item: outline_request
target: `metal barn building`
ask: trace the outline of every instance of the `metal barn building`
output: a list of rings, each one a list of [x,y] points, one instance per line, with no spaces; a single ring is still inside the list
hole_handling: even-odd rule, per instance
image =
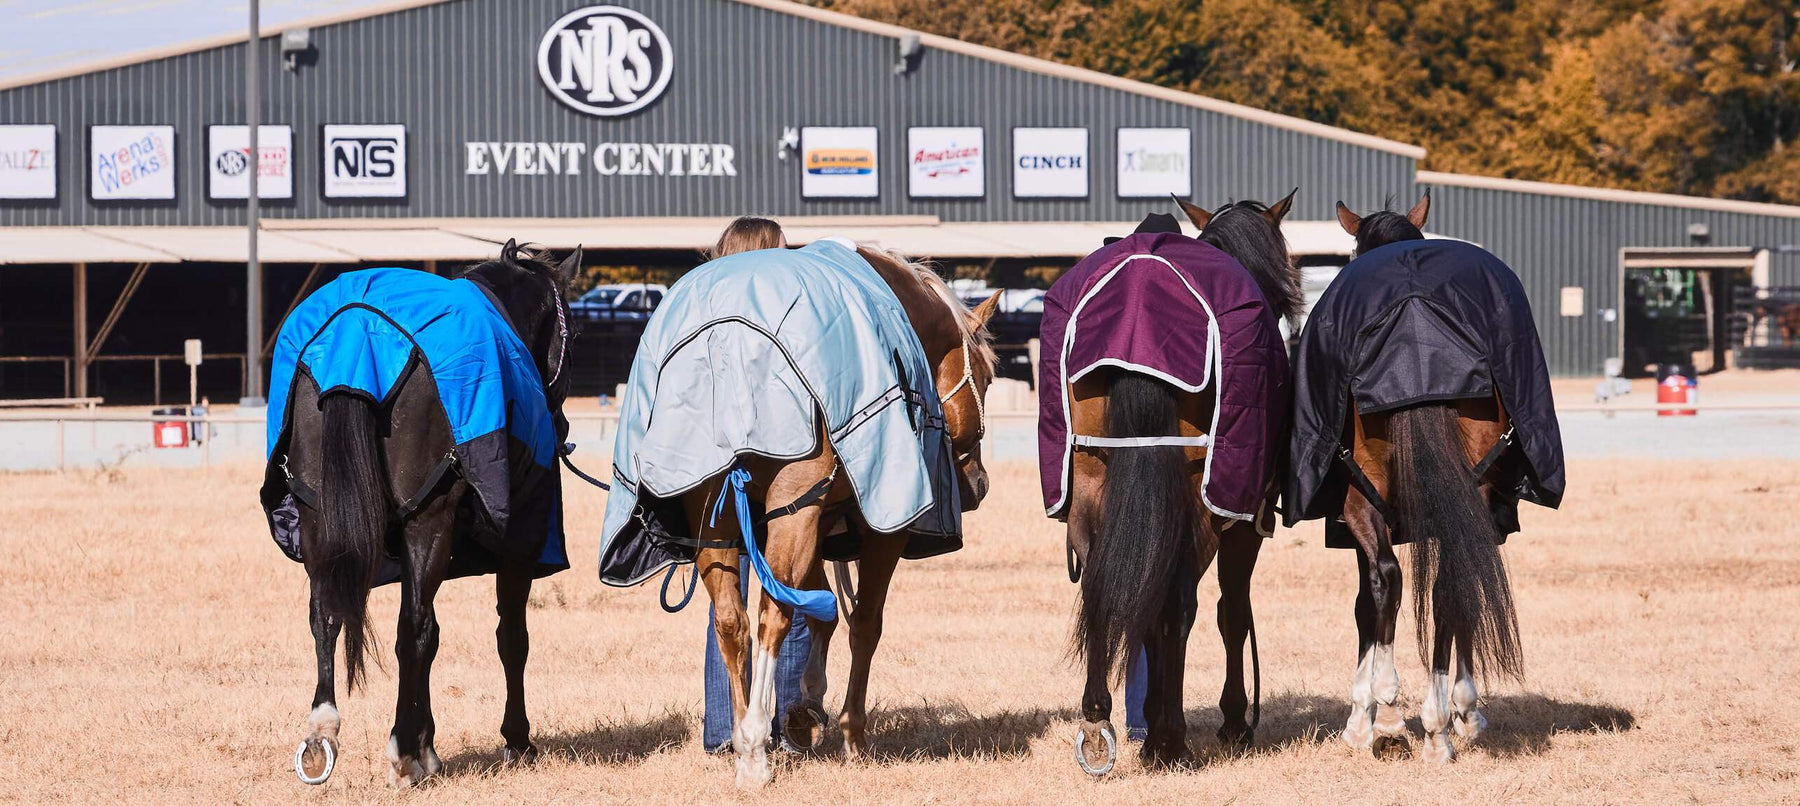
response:
[[[183,13],[183,2],[115,13],[7,21],[15,36],[42,46],[0,68],[0,397],[103,394],[121,402],[163,394],[162,366],[197,336],[215,358],[201,377],[213,396],[257,395],[239,367],[256,364],[285,312],[308,290],[342,270],[394,264],[438,271],[491,256],[508,237],[561,249],[585,244],[590,264],[693,266],[732,215],[778,216],[796,243],[831,232],[984,269],[999,282],[1017,282],[1024,266],[1066,266],[1150,212],[1171,212],[1170,193],[1210,206],[1235,198],[1272,199],[1301,188],[1286,235],[1322,283],[1351,250],[1331,214],[1339,198],[1360,211],[1433,190],[1431,231],[1484,244],[1516,268],[1530,291],[1554,373],[1597,374],[1605,358],[1625,355],[1628,366],[1725,348],[1764,325],[1741,311],[1759,289],[1800,283],[1799,208],[1418,172],[1419,147],[778,0],[431,0],[312,2],[287,3],[258,39],[260,147],[248,158],[244,34],[228,27],[149,42],[146,50],[93,57],[67,42],[117,31],[159,31],[139,16]],[[257,285],[247,280],[247,192],[253,174],[261,197]],[[246,334],[246,299],[259,300],[261,344]]]

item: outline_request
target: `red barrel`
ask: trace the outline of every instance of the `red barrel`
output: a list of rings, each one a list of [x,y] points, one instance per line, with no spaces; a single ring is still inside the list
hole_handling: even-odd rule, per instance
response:
[[[1657,404],[1681,404],[1696,405],[1698,401],[1697,379],[1681,371],[1679,367],[1664,365],[1665,372],[1659,372],[1659,379],[1657,387]],[[1657,412],[1658,416],[1692,416],[1697,413],[1695,409],[1664,409]]]
[[[157,448],[186,448],[189,443],[189,424],[185,421],[158,421],[153,421],[152,445]],[[188,414],[185,407],[167,407],[152,410],[153,416],[178,416]]]

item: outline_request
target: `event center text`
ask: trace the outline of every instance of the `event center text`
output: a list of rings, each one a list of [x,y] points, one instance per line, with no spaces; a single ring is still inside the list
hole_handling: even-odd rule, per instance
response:
[[[465,143],[466,175],[574,175],[591,171],[606,176],[737,176],[733,145],[718,143],[626,143],[604,142],[591,146],[581,142],[503,142],[482,141]]]

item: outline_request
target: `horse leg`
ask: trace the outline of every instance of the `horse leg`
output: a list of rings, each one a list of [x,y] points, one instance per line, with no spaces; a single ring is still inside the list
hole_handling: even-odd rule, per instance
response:
[[[525,705],[524,673],[529,651],[526,610],[533,579],[533,568],[530,562],[508,562],[496,575],[496,585],[498,624],[496,631],[497,649],[504,668],[507,696],[501,731],[505,744],[502,750],[502,758],[505,763],[530,763],[536,759],[539,751],[530,740],[530,724]]]
[[[1441,763],[1452,761],[1455,756],[1449,728],[1451,720],[1450,690],[1451,686],[1450,671],[1452,643],[1452,631],[1445,629],[1440,619],[1434,632],[1434,644],[1429,688],[1421,708],[1421,721],[1427,735],[1422,755],[1426,761]]]
[[[1198,580],[1211,557],[1203,557],[1199,569],[1185,568],[1177,574],[1166,598],[1160,619],[1146,644],[1148,666],[1153,684],[1146,698],[1145,708],[1149,730],[1141,754],[1148,764],[1166,767],[1192,767],[1196,759],[1186,739],[1187,726],[1183,698],[1187,641],[1197,614]]]
[[[806,627],[810,636],[807,664],[801,679],[799,701],[790,706],[783,722],[783,731],[789,744],[796,748],[814,749],[824,739],[824,698],[827,691],[827,660],[830,643],[837,625],[836,619],[825,621],[808,618]],[[827,587],[823,563],[816,563],[804,579],[803,587],[807,589],[823,589]],[[843,591],[838,591],[840,597],[848,594]]]
[[[1373,725],[1374,707],[1370,676],[1375,640],[1376,610],[1372,588],[1372,571],[1369,557],[1359,548],[1356,552],[1358,566],[1359,590],[1355,605],[1355,619],[1358,630],[1358,663],[1353,678],[1351,711],[1341,738],[1354,749],[1367,751],[1372,748],[1374,737]]]
[[[890,583],[905,543],[905,535],[868,535],[863,541],[859,569],[858,603],[847,625],[852,658],[839,724],[844,738],[844,751],[847,760],[861,760],[868,755],[866,702],[868,679],[872,658],[881,638],[883,626],[883,610]]]
[[[1226,676],[1219,702],[1223,722],[1217,734],[1222,743],[1246,748],[1254,739],[1253,728],[1244,717],[1248,706],[1243,669],[1244,645],[1254,623],[1249,588],[1263,539],[1249,523],[1226,530],[1222,537],[1219,558],[1220,597],[1217,609],[1217,622],[1226,653]]]
[[[1344,521],[1359,542],[1358,563],[1361,580],[1357,608],[1360,655],[1352,692],[1352,712],[1342,737],[1355,749],[1373,749],[1377,739],[1398,739],[1405,736],[1404,719],[1398,705],[1399,679],[1392,653],[1402,585],[1401,569],[1391,544],[1387,526],[1360,493],[1353,489],[1346,500]]]
[[[750,683],[744,715],[735,726],[733,740],[736,753],[737,785],[741,788],[760,788],[771,780],[768,752],[776,700],[775,677],[779,653],[789,632],[793,615],[793,606],[778,603],[765,592],[759,604],[755,641],[752,645]],[[791,585],[801,584],[819,564],[818,551],[821,508],[815,504],[769,524],[765,559],[773,576],[779,581]],[[791,465],[778,472],[775,488],[795,466]]]
[[[334,663],[338,636],[342,625],[326,617],[321,611],[319,601],[319,581],[314,580],[309,610],[309,620],[314,641],[317,667],[317,683],[308,722],[309,730],[298,765],[302,780],[308,783],[321,784],[328,778],[335,763],[341,719],[335,703],[335,686]]]
[[[447,574],[452,541],[452,527],[458,485],[451,493],[438,495],[403,525],[402,580],[402,603],[395,649],[399,674],[395,724],[386,750],[391,766],[388,781],[395,787],[412,787],[441,771],[443,765],[434,748],[435,725],[430,708],[429,674],[439,645],[439,626],[435,616],[434,601],[436,592]]]
[[[1470,742],[1475,741],[1487,728],[1487,720],[1478,707],[1479,696],[1472,668],[1472,648],[1469,641],[1458,639],[1456,643],[1457,653],[1456,675],[1450,694],[1450,701],[1453,726],[1458,736]]]

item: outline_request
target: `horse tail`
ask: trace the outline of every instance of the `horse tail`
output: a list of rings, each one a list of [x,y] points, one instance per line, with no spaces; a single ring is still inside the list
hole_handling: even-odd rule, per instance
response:
[[[333,394],[323,399],[322,470],[322,529],[304,552],[310,572],[319,583],[317,587],[321,614],[343,625],[347,684],[352,691],[362,682],[365,645],[371,636],[366,617],[368,597],[389,525],[389,505],[383,471],[379,461],[373,408],[369,400],[353,394]]]
[[[1498,544],[1500,536],[1464,456],[1456,412],[1452,405],[1439,403],[1412,407],[1395,412],[1390,430],[1394,441],[1394,496],[1401,533],[1411,540],[1414,605],[1421,659],[1430,668],[1435,624],[1469,649],[1478,675],[1522,678],[1523,656],[1509,580]]]
[[[1194,570],[1193,543],[1197,514],[1185,450],[1179,446],[1155,445],[1112,449],[1101,491],[1103,518],[1092,536],[1080,587],[1080,610],[1074,645],[1092,663],[1098,657],[1113,676],[1122,675],[1127,660],[1142,646],[1174,586]],[[1178,433],[1177,392],[1172,386],[1137,373],[1120,372],[1109,382],[1104,425],[1108,437],[1163,436]]]

